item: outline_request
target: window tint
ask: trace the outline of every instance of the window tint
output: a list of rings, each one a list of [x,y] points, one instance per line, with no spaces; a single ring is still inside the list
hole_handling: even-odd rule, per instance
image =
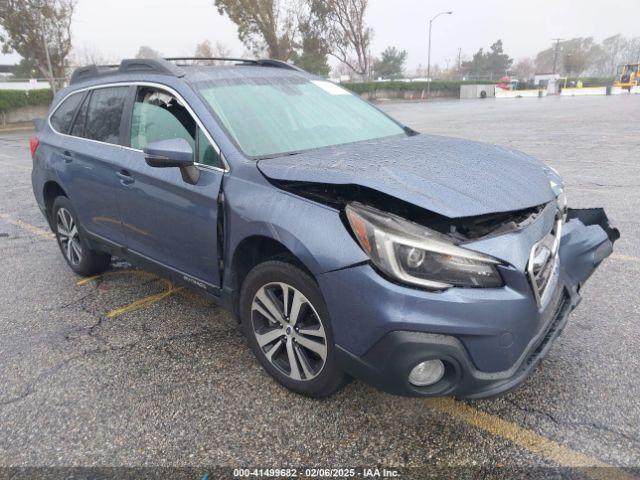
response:
[[[130,144],[132,148],[143,149],[150,143],[161,140],[177,138],[185,139],[192,147],[196,155],[196,162],[213,166],[221,167],[221,161],[216,151],[204,135],[187,109],[172,95],[164,91],[148,87],[141,87],[138,92],[132,115]]]
[[[119,144],[119,136],[121,120],[128,87],[120,87],[100,88],[93,90],[89,104],[84,132],[84,137],[90,139],[108,143]]]
[[[80,137],[84,136],[84,129],[86,121],[87,115],[88,105],[90,101],[91,92],[89,92],[82,104],[79,110],[72,127],[69,133],[70,135]]]
[[[56,110],[51,119],[51,124],[57,132],[66,134],[69,130],[73,117],[78,106],[83,97],[83,93],[75,93],[66,98]]]

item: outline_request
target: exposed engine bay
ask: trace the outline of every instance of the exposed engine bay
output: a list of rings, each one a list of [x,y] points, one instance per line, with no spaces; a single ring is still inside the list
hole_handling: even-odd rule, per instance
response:
[[[358,185],[325,184],[309,182],[281,181],[270,180],[277,186],[282,189],[341,210],[347,203],[356,201],[402,217],[440,232],[449,236],[458,244],[464,243],[519,230],[533,222],[544,209],[544,204],[521,210],[510,212],[503,212],[471,217],[465,217],[453,219],[429,211],[398,199],[389,195]]]

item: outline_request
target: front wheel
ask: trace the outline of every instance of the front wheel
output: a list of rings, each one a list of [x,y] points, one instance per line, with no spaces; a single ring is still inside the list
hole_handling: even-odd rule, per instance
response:
[[[52,213],[54,231],[59,247],[68,265],[76,274],[84,276],[91,276],[105,271],[110,265],[110,255],[92,250],[84,237],[82,230],[78,222],[77,216],[71,203],[67,197],[60,196],[55,199],[53,206]]]
[[[270,261],[259,265],[250,272],[243,283],[240,300],[242,325],[250,347],[265,370],[286,387],[300,394],[315,397],[328,396],[342,387],[348,378],[337,366],[333,336],[327,310],[319,288],[313,279],[300,269],[291,264],[279,261]]]

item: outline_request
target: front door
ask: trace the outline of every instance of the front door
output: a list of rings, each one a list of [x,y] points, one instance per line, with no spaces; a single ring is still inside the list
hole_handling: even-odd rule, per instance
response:
[[[220,286],[217,227],[218,215],[218,197],[224,172],[219,154],[183,103],[170,92],[154,87],[138,86],[131,114],[129,143],[131,148],[126,151],[119,173],[122,182],[117,193],[127,248],[134,253],[161,264],[180,273],[189,280],[196,283],[204,282],[210,286]],[[146,164],[142,150],[148,143],[172,138],[183,138],[189,142],[193,149],[200,176],[196,186],[185,182],[178,168],[153,168]]]

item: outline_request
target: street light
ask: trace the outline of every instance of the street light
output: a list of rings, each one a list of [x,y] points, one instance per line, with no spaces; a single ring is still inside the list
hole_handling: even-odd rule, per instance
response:
[[[430,73],[431,51],[431,37],[432,27],[433,21],[437,18],[442,15],[451,15],[454,11],[444,11],[446,12],[441,12],[436,15],[430,19],[429,24],[428,48],[427,76],[427,98],[431,97],[430,96],[430,86],[431,82]]]

